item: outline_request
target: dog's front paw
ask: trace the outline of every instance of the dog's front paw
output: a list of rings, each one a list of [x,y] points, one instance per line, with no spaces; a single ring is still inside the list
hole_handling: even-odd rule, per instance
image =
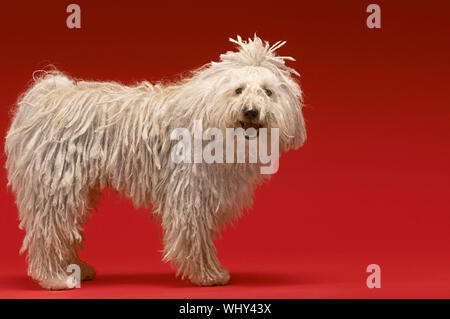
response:
[[[225,285],[229,283],[230,277],[228,270],[224,269],[222,269],[219,274],[218,274],[212,278],[210,277],[195,277],[190,279],[191,282],[196,285],[201,286],[212,286]]]
[[[75,288],[77,284],[76,280],[73,276],[69,276],[65,279],[60,279],[54,278],[41,280],[39,281],[39,285],[45,289],[50,290],[64,290],[71,289]]]

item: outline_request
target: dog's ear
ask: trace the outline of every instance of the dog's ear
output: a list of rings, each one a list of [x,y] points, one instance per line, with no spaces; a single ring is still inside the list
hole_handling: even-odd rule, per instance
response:
[[[290,127],[287,138],[284,144],[283,151],[287,151],[291,149],[297,149],[301,147],[305,142],[307,137],[304,120],[300,107],[298,111],[294,113],[289,125]]]
[[[294,129],[295,133],[294,134],[294,138],[292,139],[292,143],[291,147],[294,149],[297,149],[301,147],[305,142],[307,137],[304,119],[302,112],[302,107],[304,106],[300,106],[298,114],[296,116],[294,125]]]
[[[282,121],[279,126],[281,128],[280,135],[282,151],[287,151],[291,149],[299,149],[305,142],[307,137],[304,119],[302,112],[303,106],[302,92],[298,84],[290,78],[290,81],[282,83],[280,87],[283,93],[281,101],[283,111],[281,115]]]

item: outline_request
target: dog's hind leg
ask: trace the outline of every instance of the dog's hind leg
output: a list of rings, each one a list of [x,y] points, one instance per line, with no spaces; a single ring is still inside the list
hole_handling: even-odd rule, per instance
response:
[[[213,242],[215,231],[207,227],[203,220],[192,214],[192,218],[182,219],[178,213],[176,221],[169,216],[163,217],[164,238],[165,254],[164,259],[171,261],[174,266],[178,268],[177,276],[180,273],[182,278],[186,277],[194,284],[202,286],[224,285],[229,282],[230,276],[227,270],[221,267],[220,263],[216,255],[216,249]]]
[[[75,287],[78,279],[83,280],[92,279],[95,275],[95,270],[89,265],[79,259],[77,249],[83,240],[82,227],[85,217],[84,211],[86,210],[84,198],[80,193],[76,194],[75,190],[68,191],[63,188],[52,192],[44,186],[32,192],[31,202],[35,203],[33,207],[27,206],[30,210],[25,214],[21,214],[21,226],[25,228],[26,234],[22,249],[28,251],[28,274],[43,287],[51,290],[70,289]],[[67,268],[72,264],[79,265],[81,273],[81,279],[71,275]],[[35,200],[39,197],[43,200]]]

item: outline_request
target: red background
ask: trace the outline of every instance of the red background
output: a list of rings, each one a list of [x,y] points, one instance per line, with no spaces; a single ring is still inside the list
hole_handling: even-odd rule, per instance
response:
[[[44,2],[2,1],[0,24],[1,40],[0,130],[3,137],[10,121],[9,111],[35,71],[53,63],[59,70],[78,78],[98,80],[114,80],[129,84],[141,80],[175,79],[176,75],[214,60],[234,46],[226,40],[239,34],[246,38],[254,33],[271,42],[287,39],[287,45],[278,53],[295,57],[297,61],[289,64],[302,74],[300,82],[305,93],[308,140],[303,149],[282,156],[279,171],[270,182],[257,190],[254,208],[233,227],[229,227],[217,243],[220,259],[233,276],[227,287],[198,288],[175,278],[171,266],[161,262],[160,229],[145,210],[135,211],[130,202],[108,191],[86,228],[86,241],[82,256],[97,268],[97,279],[82,284],[82,289],[62,292],[46,292],[27,277],[25,258],[17,254],[24,234],[18,229],[17,211],[11,191],[6,188],[5,169],[0,170],[0,297],[19,298],[109,298],[213,298],[217,297],[292,298],[366,297],[381,298],[450,297],[450,159],[449,46],[448,3],[444,1],[277,1],[174,2],[170,1],[77,1],[82,11],[82,29],[70,30],[65,26],[67,1]],[[366,6],[373,2],[381,6],[382,29],[372,30],[366,27]],[[367,289],[365,268],[372,263],[381,265],[381,289]]]

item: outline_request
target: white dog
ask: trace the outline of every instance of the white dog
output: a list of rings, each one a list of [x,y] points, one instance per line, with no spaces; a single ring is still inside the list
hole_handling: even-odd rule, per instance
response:
[[[244,42],[240,37],[231,41],[237,44],[239,50],[221,55],[220,62],[212,62],[192,72],[190,77],[173,84],[143,82],[131,87],[109,82],[88,82],[75,80],[57,72],[48,72],[36,79],[19,100],[12,124],[6,138],[7,167],[9,183],[16,195],[20,218],[20,226],[26,233],[21,252],[28,250],[29,275],[47,289],[72,289],[66,267],[72,263],[81,266],[81,280],[92,279],[96,272],[90,265],[80,260],[77,251],[83,239],[83,225],[96,202],[100,190],[106,187],[113,187],[132,199],[136,207],[153,203],[153,214],[160,216],[164,234],[164,259],[172,262],[181,276],[198,285],[224,285],[230,280],[229,272],[222,268],[217,258],[213,239],[226,222],[238,216],[252,201],[253,188],[268,175],[261,175],[259,169],[262,163],[173,163],[170,154],[175,141],[169,137],[175,128],[193,129],[194,120],[201,121],[204,128],[273,128],[279,128],[279,151],[300,147],[307,137],[302,112],[302,91],[292,76],[299,73],[285,65],[285,61],[293,58],[276,56],[275,51],[286,42],[278,42],[271,46],[256,36]]]

